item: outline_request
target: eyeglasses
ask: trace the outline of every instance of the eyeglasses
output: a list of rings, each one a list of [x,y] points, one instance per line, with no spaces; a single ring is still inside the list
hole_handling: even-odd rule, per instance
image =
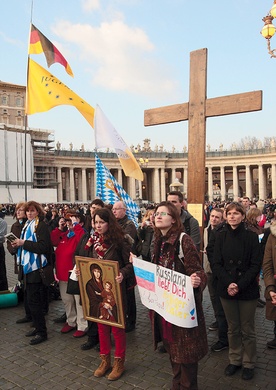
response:
[[[125,208],[112,208],[113,211],[116,211],[124,209]]]
[[[168,215],[171,216],[171,214],[167,212],[156,212],[155,214],[154,212],[154,217],[160,216],[163,217]]]

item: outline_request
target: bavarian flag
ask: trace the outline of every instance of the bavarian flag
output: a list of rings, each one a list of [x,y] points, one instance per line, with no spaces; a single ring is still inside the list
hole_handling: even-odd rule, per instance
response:
[[[140,208],[125,191],[119,184],[98,156],[99,155],[95,154],[96,166],[96,178],[97,176],[96,185],[96,196],[100,198],[104,202],[108,204],[113,204],[118,201],[123,201],[127,208],[126,213],[129,219],[133,221],[136,227],[138,227],[138,215],[140,212]]]

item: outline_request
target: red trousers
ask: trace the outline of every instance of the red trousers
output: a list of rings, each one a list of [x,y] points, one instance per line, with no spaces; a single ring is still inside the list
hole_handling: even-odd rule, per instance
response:
[[[114,357],[119,358],[125,358],[126,348],[126,336],[125,329],[122,329],[117,327],[106,325],[99,323],[98,324],[98,328],[100,347],[100,354],[106,355],[110,354],[111,350],[111,331],[112,333],[114,338],[115,346],[115,350]]]

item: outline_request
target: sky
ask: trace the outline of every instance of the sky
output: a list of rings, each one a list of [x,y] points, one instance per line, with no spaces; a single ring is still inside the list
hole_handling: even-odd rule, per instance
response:
[[[214,151],[222,144],[224,149],[230,149],[232,145],[247,137],[255,137],[263,141],[265,137],[272,137],[276,135],[273,119],[275,115],[275,88],[273,83],[276,60],[267,53],[266,41],[260,34],[263,24],[262,19],[269,11],[273,4],[273,0],[200,0],[196,1],[184,0],[32,0],[18,0],[4,1],[1,8],[0,43],[1,50],[0,80],[26,86],[26,75],[30,24],[31,22],[55,45],[68,61],[74,73],[74,78],[70,77],[59,63],[52,65],[49,71],[93,107],[98,105],[128,145],[143,145],[143,139],[150,138],[152,150],[163,145],[165,150],[183,151],[183,147],[188,145],[188,123],[184,122],[150,127],[144,127],[144,113],[146,109],[188,102],[189,92],[190,52],[204,48],[208,48],[207,79],[207,98],[259,90],[263,91],[263,111],[207,119],[206,142]],[[95,150],[94,130],[73,106],[58,106],[44,113],[33,114],[28,117],[29,126],[54,131],[55,142],[61,142],[61,148],[67,149],[72,141],[73,149],[78,150],[83,143],[86,150]],[[44,54],[32,55],[33,59],[48,70]],[[276,36],[270,40],[272,48],[276,47]]]

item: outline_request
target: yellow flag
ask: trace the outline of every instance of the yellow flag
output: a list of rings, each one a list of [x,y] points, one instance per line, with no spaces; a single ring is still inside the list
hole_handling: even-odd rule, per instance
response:
[[[85,118],[94,129],[94,108],[76,94],[68,87],[52,74],[31,59],[29,59],[28,74],[27,89],[26,114],[29,115],[36,113],[47,111],[56,106],[61,105],[70,105],[75,107]]]

